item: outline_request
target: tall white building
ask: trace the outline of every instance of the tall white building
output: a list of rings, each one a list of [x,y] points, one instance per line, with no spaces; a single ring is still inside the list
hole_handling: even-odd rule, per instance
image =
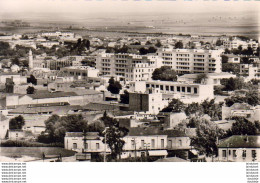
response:
[[[177,71],[177,73],[181,74],[190,73],[220,73],[222,68],[221,57],[222,52],[223,54],[223,50],[209,50],[187,49],[180,49],[166,48],[162,48],[157,51],[157,55],[161,58],[163,59],[163,65],[168,66]]]
[[[153,70],[162,66],[162,60],[158,56],[148,55],[142,56],[144,55],[126,54],[122,54],[104,53],[105,52],[98,54],[96,58],[96,68],[100,70],[100,75],[119,76],[125,78],[125,81],[134,81],[137,75],[136,73],[141,69],[140,72],[141,74],[141,71],[147,70],[146,74],[147,73],[151,73],[151,68]],[[138,78],[142,77],[146,78],[146,76],[143,76],[138,74]]]
[[[240,64],[240,75],[244,77],[245,81],[249,81],[253,79],[260,79],[260,64],[254,63],[256,64]]]

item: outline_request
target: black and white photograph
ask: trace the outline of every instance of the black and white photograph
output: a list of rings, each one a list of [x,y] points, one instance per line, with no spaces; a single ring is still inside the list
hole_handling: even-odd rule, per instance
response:
[[[260,2],[254,1],[154,1],[72,0],[0,0],[0,162],[37,162],[41,163],[56,162],[104,162],[108,163],[131,162],[143,163],[148,162],[186,162],[260,162],[260,156],[260,33]]]

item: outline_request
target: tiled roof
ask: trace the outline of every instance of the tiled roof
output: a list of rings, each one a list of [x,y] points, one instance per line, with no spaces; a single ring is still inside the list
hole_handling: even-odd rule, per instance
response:
[[[142,136],[157,135],[165,135],[163,131],[159,128],[153,127],[142,128],[140,127],[136,127],[134,128],[130,128],[129,131],[128,136]]]
[[[40,112],[40,113],[47,112],[52,112],[56,114],[66,114],[71,110],[81,110],[82,108],[82,107],[77,105],[73,106],[65,105],[67,106],[54,106],[36,107],[30,107],[23,105],[24,106],[19,106],[16,108],[10,111],[10,113],[15,114],[21,113],[26,114],[36,114]]]
[[[51,98],[67,97],[74,96],[79,96],[74,92],[56,92],[52,93],[46,92],[40,92],[42,93],[28,94],[28,96],[34,99],[38,99]]]
[[[97,132],[86,132],[86,139],[89,140],[94,140],[99,139],[99,133]],[[83,137],[84,135],[84,133],[82,132],[66,132],[66,137]]]
[[[186,133],[184,131],[176,130],[165,130],[164,133],[166,135],[169,137],[188,137]]]
[[[83,137],[83,132],[66,132],[66,137]]]
[[[109,103],[108,104],[104,103],[90,103],[82,107],[86,110],[95,110],[93,111],[97,110],[95,111],[110,110],[115,110],[119,107],[117,105],[113,105]]]
[[[254,136],[238,135],[234,135],[232,136],[227,138],[220,141],[220,144],[217,146],[220,148],[253,148],[260,148],[260,136]]]
[[[90,89],[86,90],[77,90],[73,89],[76,91],[72,91],[79,95],[92,95],[97,94],[101,94],[103,93],[95,90]]]
[[[165,158],[156,160],[155,162],[190,162],[187,160],[176,157],[171,157],[169,158]]]

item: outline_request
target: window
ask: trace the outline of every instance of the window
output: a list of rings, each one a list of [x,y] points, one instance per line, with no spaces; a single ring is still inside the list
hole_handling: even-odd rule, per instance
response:
[[[182,92],[185,92],[185,87],[182,87]]]
[[[99,149],[100,147],[99,143],[96,143],[96,149]]]
[[[222,150],[222,157],[227,157],[226,150]]]
[[[144,148],[144,140],[141,140],[141,148]]]
[[[84,149],[88,149],[88,143],[85,143],[84,145]]]
[[[159,85],[156,85],[156,88],[159,88]]]
[[[182,140],[179,140],[179,146],[182,146]]]
[[[146,84],[147,89],[150,85],[148,84]]]
[[[170,86],[170,90],[173,91],[174,91],[174,86]]]
[[[236,150],[233,150],[233,157],[236,158],[237,157]]]
[[[73,149],[77,149],[77,143],[73,143]]]
[[[131,140],[131,148],[134,149],[135,149],[135,144],[134,140]]]
[[[160,85],[160,90],[163,90],[164,86],[163,88],[163,85]]]
[[[187,92],[191,93],[191,87],[187,87]]]
[[[252,158],[256,158],[256,150],[252,150]]]
[[[164,148],[164,139],[161,139],[161,148]]]
[[[230,157],[231,154],[231,150],[228,151]]]
[[[194,88],[194,93],[197,93],[197,88]]]
[[[168,143],[168,148],[170,148],[171,150],[172,146],[172,140],[169,140]]]
[[[155,148],[155,140],[153,138],[151,141],[151,147],[154,148]]]
[[[243,150],[242,153],[242,157],[245,158],[246,158],[246,150]]]

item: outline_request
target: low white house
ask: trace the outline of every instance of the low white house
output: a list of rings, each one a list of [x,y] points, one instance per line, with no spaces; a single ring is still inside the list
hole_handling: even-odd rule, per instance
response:
[[[207,73],[206,75],[206,79],[202,81],[202,84],[211,85],[221,85],[221,82],[219,82],[223,79],[235,78],[237,76],[235,75],[230,73],[224,72],[220,72],[222,73]],[[191,83],[189,84],[195,83],[195,81],[197,77],[199,74],[186,74],[179,77],[178,78],[178,82],[185,83]]]
[[[225,161],[244,162],[250,162],[255,161],[259,162],[260,160],[260,136],[252,136],[238,135],[234,135],[232,136],[227,138],[221,141],[220,142],[218,146],[218,160],[221,161]]]

